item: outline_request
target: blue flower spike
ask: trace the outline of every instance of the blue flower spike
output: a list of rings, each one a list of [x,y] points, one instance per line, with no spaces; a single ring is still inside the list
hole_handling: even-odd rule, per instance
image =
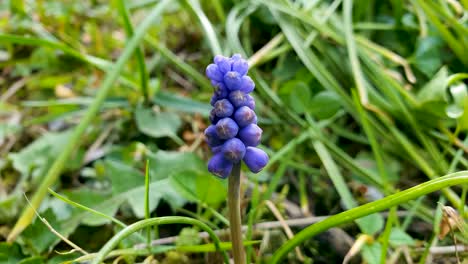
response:
[[[206,75],[210,80],[214,88],[213,96],[210,103],[213,107],[210,116],[211,125],[205,131],[206,141],[214,154],[208,164],[208,170],[213,174],[223,179],[229,176],[234,166],[243,161],[252,172],[257,173],[261,171],[266,165],[269,159],[267,154],[262,150],[256,147],[260,142],[262,133],[262,129],[257,125],[257,117],[255,113],[255,99],[249,94],[255,89],[255,84],[251,78],[246,75],[248,72],[248,62],[238,54],[235,54],[230,58],[219,55],[215,56],[214,63],[209,65],[206,69]]]

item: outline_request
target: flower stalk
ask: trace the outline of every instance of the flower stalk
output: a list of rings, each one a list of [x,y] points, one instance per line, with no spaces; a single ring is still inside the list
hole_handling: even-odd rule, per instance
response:
[[[240,202],[241,199],[240,194],[240,170],[241,164],[237,162],[233,167],[231,174],[229,178],[228,187],[228,205],[230,226],[230,230],[232,246],[232,252],[235,264],[245,264],[245,256],[243,244],[242,239],[241,221]]]

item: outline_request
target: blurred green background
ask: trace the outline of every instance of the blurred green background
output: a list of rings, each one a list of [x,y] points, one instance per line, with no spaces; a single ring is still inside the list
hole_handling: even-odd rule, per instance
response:
[[[0,242],[0,263],[60,263],[84,256],[54,234],[37,218],[25,195],[54,229],[87,252],[96,252],[122,227],[145,217],[145,162],[149,161],[149,209],[152,217],[176,215],[193,217],[218,230],[227,228],[226,183],[207,173],[206,162],[211,154],[204,142],[203,131],[207,126],[212,88],[203,71],[216,54],[231,55],[238,52],[250,61],[250,73],[256,84],[257,113],[263,132],[262,147],[272,160],[260,174],[243,173],[243,220],[247,227],[246,240],[253,241],[247,248],[248,261],[267,264],[270,255],[288,239],[271,207],[271,203],[285,219],[299,219],[300,223],[288,222],[294,233],[323,216],[335,214],[449,173],[468,169],[468,89],[468,0],[438,0],[343,1],[231,0],[132,1],[64,0],[7,0],[0,3],[0,240],[10,238],[10,243]],[[459,186],[426,196],[383,214],[375,214],[311,239],[289,255],[286,263],[340,263],[358,238],[364,241],[352,261],[399,263],[421,262],[454,263],[464,257],[452,251],[445,255],[432,254],[429,248],[436,243],[442,246],[468,242],[462,233],[438,238],[440,223],[445,219],[440,208],[444,203],[458,210],[460,222],[464,222],[466,186]],[[131,236],[119,245],[121,249],[134,249],[114,256],[121,263],[218,263],[222,260],[195,227],[170,225],[159,227],[150,235],[157,245],[152,252],[135,250],[133,246],[142,242]],[[227,233],[219,232],[220,240],[229,241]],[[267,228],[254,225],[262,222],[272,223]],[[177,240],[165,241],[161,238],[177,236]],[[61,195],[49,195],[48,187]],[[101,214],[84,209],[77,204],[93,209]]]

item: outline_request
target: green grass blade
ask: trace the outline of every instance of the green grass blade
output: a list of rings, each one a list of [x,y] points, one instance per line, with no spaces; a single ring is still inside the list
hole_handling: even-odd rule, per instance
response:
[[[76,50],[62,43],[53,40],[49,40],[32,37],[27,37],[0,33],[0,42],[7,43],[12,43],[33,46],[38,46],[61,50],[62,52],[79,60],[87,63],[103,71],[107,72],[112,71],[113,63],[107,60],[89,55],[83,54]],[[119,80],[124,84],[134,89],[138,88],[138,84],[134,82],[132,78],[126,74],[119,76]]]
[[[149,103],[150,97],[148,86],[148,74],[146,68],[145,60],[143,50],[142,52],[142,47],[137,47],[136,52],[135,50],[136,58],[138,63],[138,67],[140,75],[140,83],[143,96],[146,103]],[[122,19],[126,33],[129,38],[133,36],[134,32],[132,24],[129,17],[129,12],[125,4],[125,0],[117,0],[117,8]]]
[[[196,16],[199,21],[206,36],[213,55],[219,55],[223,54],[222,51],[220,44],[213,26],[205,14],[202,9],[199,1],[197,0],[183,0],[184,3],[189,7],[191,12]]]
[[[93,209],[78,203],[71,200],[66,197],[61,195],[49,188],[48,191],[51,194],[55,197],[66,203],[83,210],[101,217],[107,219],[111,221],[122,228],[126,228],[128,226],[116,218],[115,218]],[[135,233],[135,234],[141,242],[145,241],[144,237],[142,237],[139,233]]]
[[[343,13],[345,37],[349,59],[350,59],[351,68],[355,83],[358,90],[361,103],[365,105],[368,104],[368,97],[365,85],[365,83],[357,53],[356,45],[353,32],[353,23],[352,16],[353,0],[344,0],[343,7]]]
[[[382,246],[380,258],[380,264],[384,264],[386,263],[386,259],[389,242],[390,235],[393,224],[394,222],[398,221],[396,213],[397,207],[393,207],[391,208],[390,209],[389,214],[384,230],[379,238],[381,242]]]
[[[34,217],[34,209],[37,209],[46,195],[49,187],[55,183],[66,163],[69,159],[72,153],[78,145],[86,129],[97,114],[109,91],[119,76],[125,64],[130,58],[138,46],[146,32],[150,27],[155,19],[162,13],[164,9],[171,1],[167,0],[162,0],[157,6],[152,9],[146,18],[138,27],[134,35],[127,44],[122,54],[111,71],[106,76],[92,104],[87,111],[85,115],[75,129],[67,144],[61,153],[51,166],[33,197],[31,201],[32,206],[25,209],[13,228],[8,237],[8,241],[13,241],[31,222]]]
[[[124,224],[124,223],[113,217],[105,214],[93,209],[73,201],[62,195],[61,195],[49,188],[48,191],[51,194],[55,197],[63,201],[64,202],[73,206],[89,212],[109,220],[121,227],[124,228],[128,226]]]
[[[362,101],[359,101],[356,94],[353,89],[353,96],[355,103],[357,109],[361,120],[361,123],[369,141],[376,161],[379,173],[383,181],[384,186],[388,183],[388,178],[387,171],[384,165],[383,154],[380,143],[378,142],[374,132],[374,128],[369,124],[368,119],[368,115],[365,111],[361,104]]]
[[[424,0],[414,0],[413,3],[418,3],[416,8],[420,7],[424,11],[427,16],[429,21],[431,21],[447,43],[448,45],[457,56],[460,61],[466,66],[468,66],[468,57],[463,46],[463,42],[460,42],[451,32],[439,19],[435,13],[435,11],[430,8]]]
[[[92,64],[100,69],[105,71],[109,70],[112,64],[108,61],[103,59],[88,55],[83,54],[72,48],[62,43],[50,40],[32,37],[27,37],[8,34],[0,34],[0,43],[12,43],[32,46],[36,46],[47,47],[60,50],[65,53],[75,58],[88,63]]]
[[[149,159],[146,160],[145,173],[145,219],[149,219],[150,217],[149,201],[150,183],[149,164]],[[149,249],[151,246],[151,227],[147,227],[147,245]],[[154,226],[155,232],[157,234],[157,226]]]
[[[191,218],[186,217],[172,216],[167,217],[163,217],[147,219],[136,222],[133,224],[122,230],[114,236],[101,248],[94,259],[90,264],[98,264],[102,262],[108,253],[112,251],[124,238],[141,229],[154,225],[177,224],[183,224],[194,225],[198,227],[207,232],[215,244],[215,246],[218,251],[222,250],[224,257],[225,264],[229,264],[229,259],[227,253],[221,249],[220,240],[211,228],[202,222]]]
[[[149,36],[146,36],[145,39],[146,42],[157,50],[161,55],[163,57],[172,63],[184,73],[194,79],[194,81],[198,83],[198,85],[210,90],[212,89],[210,82],[206,78],[190,65],[183,61],[179,57],[153,37]]]
[[[446,175],[413,187],[395,194],[388,196],[384,198],[349,210],[330,217],[322,221],[312,225],[304,229],[283,245],[275,252],[270,263],[279,263],[286,255],[290,251],[300,244],[318,234],[332,227],[335,227],[374,213],[379,212],[404,203],[419,197],[451,186],[468,183],[468,171],[462,171],[455,173]]]

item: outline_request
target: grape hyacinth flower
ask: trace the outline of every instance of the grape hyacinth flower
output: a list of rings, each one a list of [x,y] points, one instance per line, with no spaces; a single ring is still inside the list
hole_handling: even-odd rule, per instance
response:
[[[246,75],[248,71],[248,63],[238,53],[229,58],[219,55],[214,58],[214,63],[209,65],[206,69],[206,74],[214,87],[214,92],[210,103],[213,107],[209,117],[211,124],[205,131],[206,141],[214,154],[208,163],[208,170],[213,174],[223,179],[229,176],[228,191],[228,199],[229,217],[233,256],[235,264],[245,264],[245,256],[242,241],[242,236],[240,206],[240,169],[242,160],[252,172],[257,173],[265,167],[269,159],[264,151],[256,147],[260,142],[262,130],[257,124],[257,117],[255,113],[255,99],[249,94],[254,90],[255,85],[252,79]]]
[[[269,159],[266,153],[262,150],[256,147],[260,142],[262,130],[257,124],[257,117],[254,111],[255,107],[255,102],[253,98],[250,94],[254,89],[255,85],[252,79],[246,75],[248,71],[248,63],[239,54],[235,54],[230,58],[219,55],[214,58],[214,63],[209,65],[206,69],[206,74],[215,88],[213,96],[210,103],[214,107],[210,114],[210,120],[212,124],[205,130],[205,134],[208,144],[215,155],[209,160],[208,169],[212,174],[224,179],[230,175],[234,165],[239,165],[242,160],[252,172],[257,173],[264,168]]]

